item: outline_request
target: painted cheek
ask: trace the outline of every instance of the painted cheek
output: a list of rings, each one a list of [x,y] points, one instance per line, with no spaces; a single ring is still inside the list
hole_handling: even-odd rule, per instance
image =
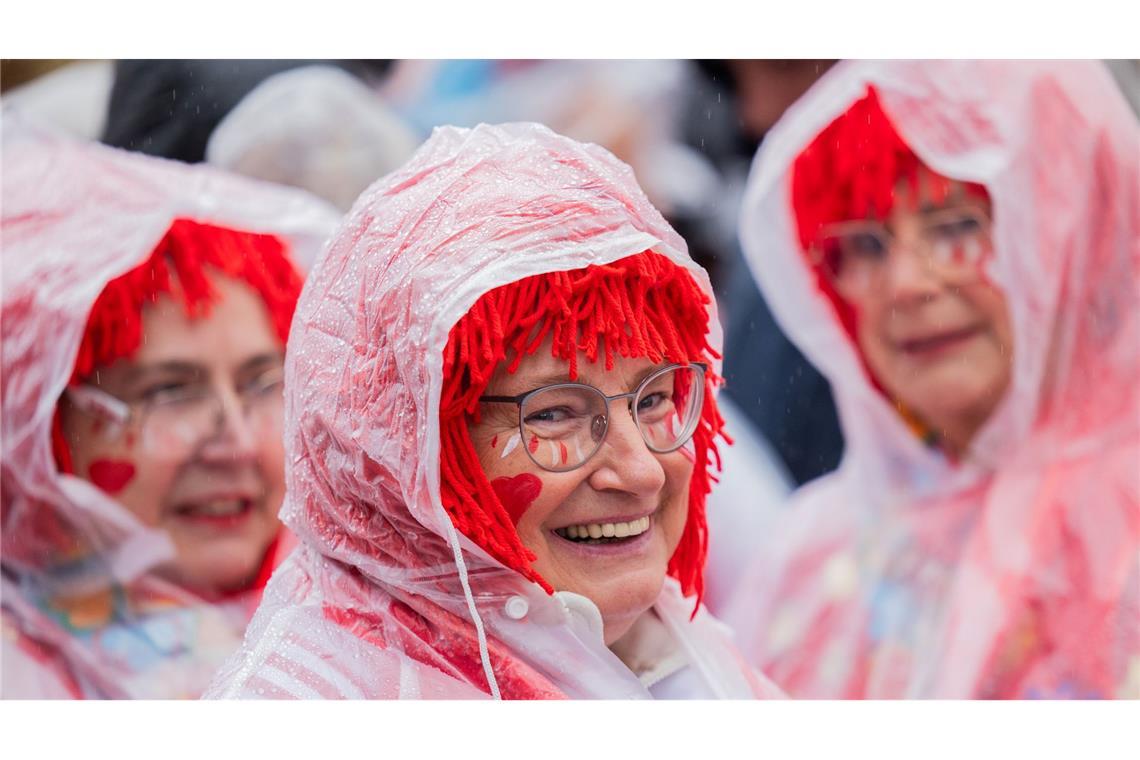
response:
[[[134,464],[128,461],[116,460],[97,460],[89,466],[89,478],[92,483],[107,493],[114,495],[121,491],[134,478],[136,470]]]
[[[528,448],[530,453],[534,454],[537,450],[539,445],[539,440],[536,435],[532,435],[532,437],[528,444]]]
[[[497,443],[498,437],[496,434],[492,439],[490,443],[490,444],[493,449],[497,447]]]
[[[513,477],[500,477],[493,480],[491,484],[493,489],[511,518],[513,524],[517,525],[525,512],[541,494],[542,486],[541,480],[535,475],[528,473],[524,473]]]

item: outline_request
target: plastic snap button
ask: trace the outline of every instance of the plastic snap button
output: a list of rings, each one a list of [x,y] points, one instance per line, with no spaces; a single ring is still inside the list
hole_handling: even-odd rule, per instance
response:
[[[529,610],[529,603],[523,596],[514,596],[507,600],[504,610],[506,615],[512,619],[519,620],[525,617]]]

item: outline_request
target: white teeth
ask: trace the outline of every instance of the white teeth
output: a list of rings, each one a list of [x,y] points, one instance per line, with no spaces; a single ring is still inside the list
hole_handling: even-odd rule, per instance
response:
[[[566,538],[581,540],[607,538],[622,538],[640,535],[649,529],[650,521],[649,515],[636,520],[620,523],[585,524],[566,526],[555,531]]]
[[[207,502],[194,505],[187,511],[192,514],[215,517],[233,516],[239,514],[243,509],[246,501],[242,499],[227,499],[222,500]]]

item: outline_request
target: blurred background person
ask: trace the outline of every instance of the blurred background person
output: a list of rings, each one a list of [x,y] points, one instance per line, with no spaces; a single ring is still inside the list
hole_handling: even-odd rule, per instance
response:
[[[311,65],[269,76],[239,102],[216,126],[206,146],[206,162],[244,175],[306,189],[345,212],[365,188],[406,161],[421,140],[363,79],[333,65]]]
[[[385,60],[219,60],[4,61],[3,103],[18,108],[25,119],[83,139],[100,140],[112,146],[191,163],[205,161],[247,176],[303,188],[344,210],[369,183],[400,165],[411,153],[422,137],[377,92],[393,63]]]
[[[249,176],[305,189],[345,210],[370,183],[402,164],[419,142],[418,137],[376,92],[393,62],[384,60],[317,61],[313,60],[136,60],[116,62],[103,143],[191,163],[204,161]]]
[[[0,61],[0,98],[5,106],[18,108],[25,120],[82,140],[96,141],[102,133],[106,121],[107,107],[114,76],[114,62],[107,60],[8,60]]]
[[[200,60],[188,59],[154,60],[115,60],[112,86],[107,107],[107,119],[100,141],[112,146],[196,164],[205,160],[208,141],[220,122],[251,92],[268,79],[278,74],[309,66],[336,66],[372,83],[379,82],[391,65],[391,61],[327,61],[294,59],[250,60]]]
[[[303,276],[295,261],[310,262],[338,216],[329,206],[299,191],[234,178],[209,167],[192,167],[65,139],[29,126],[7,108],[3,118],[3,203],[2,560],[3,696],[7,698],[142,698],[197,697],[220,662],[236,647],[270,572],[287,545],[276,514],[284,491],[281,428],[283,348]]]
[[[843,62],[822,79],[770,132],[754,164],[740,225],[745,251],[772,310],[834,387],[847,444],[840,470],[801,489],[764,542],[728,613],[754,661],[795,697],[1078,698],[1140,697],[1140,480],[1140,308],[1138,304],[1140,127],[1100,62],[961,62]]]

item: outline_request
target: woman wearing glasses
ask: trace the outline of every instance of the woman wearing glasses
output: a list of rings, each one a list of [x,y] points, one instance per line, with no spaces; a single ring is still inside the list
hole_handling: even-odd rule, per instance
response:
[[[728,613],[751,657],[793,695],[824,697],[1140,697],[1140,480],[1140,376],[1137,124],[1103,67],[1090,62],[863,63],[838,65],[768,136],[751,176],[741,231],[755,272],[781,323],[833,384],[848,444],[842,468],[798,493],[780,530],[773,530]]]
[[[197,698],[220,663],[236,648],[276,557],[281,528],[276,516],[284,491],[281,425],[283,348],[302,281],[290,252],[309,257],[337,217],[322,205],[298,193],[92,145],[75,144],[31,131],[5,117],[3,349],[3,697]]]
[[[706,540],[704,508],[721,425],[714,398],[719,331],[706,274],[689,259],[683,242],[648,202],[627,167],[597,146],[578,144],[537,124],[438,129],[406,166],[366,190],[342,225],[302,294],[286,367],[287,497],[282,517],[303,543],[272,579],[243,647],[209,692],[216,697],[553,698],[749,697],[776,692],[748,668],[700,603]]]

